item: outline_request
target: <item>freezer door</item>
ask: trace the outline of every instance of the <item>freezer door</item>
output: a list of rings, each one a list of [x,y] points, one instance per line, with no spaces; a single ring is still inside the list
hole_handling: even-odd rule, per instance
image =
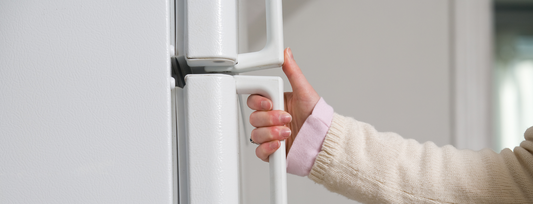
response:
[[[171,203],[175,201],[173,183],[172,133],[170,81],[169,32],[169,2],[164,0],[154,1],[109,1],[105,0],[87,1],[52,0],[46,1],[30,0],[26,1],[0,1],[0,203]]]

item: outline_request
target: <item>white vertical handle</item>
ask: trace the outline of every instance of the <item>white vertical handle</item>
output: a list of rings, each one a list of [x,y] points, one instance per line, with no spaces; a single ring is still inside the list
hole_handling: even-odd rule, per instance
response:
[[[283,82],[280,77],[260,76],[239,76],[234,76],[236,88],[238,94],[259,94],[272,100],[273,104],[273,110],[284,110],[284,103]],[[286,204],[287,202],[286,168],[286,162],[285,141],[281,141],[281,145],[279,149],[269,157],[270,172],[271,186],[270,184],[271,198],[271,204]]]
[[[263,69],[281,67],[284,61],[284,56],[283,52],[284,48],[283,41],[283,28],[282,5],[282,0],[265,0],[266,7],[266,42],[265,46],[262,50],[255,52],[238,54],[237,59],[238,63],[235,65],[230,67],[218,66],[206,66],[204,71],[211,72],[227,71],[237,73]]]

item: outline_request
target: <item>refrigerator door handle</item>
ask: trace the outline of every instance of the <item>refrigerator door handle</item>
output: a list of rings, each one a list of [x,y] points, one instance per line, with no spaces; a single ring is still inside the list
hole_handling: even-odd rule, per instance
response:
[[[272,100],[273,104],[273,110],[284,110],[284,102],[283,81],[280,77],[264,76],[242,76],[236,75],[234,77],[236,90],[237,94],[259,94]],[[271,179],[270,183],[271,201],[272,204],[286,204],[287,202],[286,168],[286,158],[285,141],[281,141],[280,148],[269,157],[270,179]]]
[[[282,0],[266,0],[266,43],[264,48],[260,51],[247,53],[238,54],[237,59],[237,64],[231,67],[211,66],[206,66],[204,71],[211,72],[216,72],[227,71],[237,73],[245,72],[269,68],[281,67],[284,61],[284,57],[283,52],[284,48],[283,41],[283,28],[282,5]]]

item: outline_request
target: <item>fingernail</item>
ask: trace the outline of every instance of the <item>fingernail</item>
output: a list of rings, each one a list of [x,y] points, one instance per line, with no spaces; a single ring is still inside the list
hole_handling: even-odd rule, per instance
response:
[[[261,108],[264,110],[270,110],[272,108],[270,103],[267,101],[261,101]]]
[[[281,138],[285,139],[289,137],[291,134],[291,130],[288,128],[284,128],[282,129],[281,129],[279,133]]]
[[[270,142],[269,148],[270,146],[270,148],[275,150],[276,149],[279,147],[279,143],[281,142],[278,141],[277,141]]]
[[[291,59],[294,59],[291,48],[289,46],[288,48],[288,54]]]
[[[290,122],[291,122],[292,118],[290,114],[285,113],[280,115],[280,119],[281,123],[286,124]]]

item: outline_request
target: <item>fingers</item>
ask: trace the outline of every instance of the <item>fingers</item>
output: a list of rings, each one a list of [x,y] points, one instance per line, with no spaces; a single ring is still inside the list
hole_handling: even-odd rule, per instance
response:
[[[284,111],[279,110],[276,110],[272,111],[257,111],[253,112],[250,116],[250,122],[252,126],[257,127],[278,126],[282,126],[291,122],[292,118],[290,114]]]
[[[269,142],[259,145],[256,149],[256,156],[262,160],[266,162],[270,161],[269,160],[269,156],[275,152],[280,146],[281,145],[280,141],[277,140]]]
[[[280,140],[284,140],[291,136],[291,132],[290,128],[283,126],[291,122],[292,118],[290,114],[284,111],[278,110],[271,111],[272,109],[272,104],[271,100],[260,95],[250,95],[247,101],[247,105],[252,109],[256,111],[250,115],[250,123],[257,128],[252,131],[251,138],[253,142],[261,144],[256,149],[256,156],[267,163],[269,160],[269,156],[275,152],[281,145]]]
[[[248,107],[253,110],[258,110],[267,111],[272,109],[272,104],[271,100],[267,98],[260,95],[255,94],[248,96],[247,103]]]
[[[289,128],[284,126],[277,126],[273,127],[267,127],[257,128],[252,131],[252,140],[256,143],[260,144],[256,149],[256,156],[265,162],[269,162],[269,156],[275,152],[281,145],[281,141],[286,139],[290,136],[291,132]]]
[[[287,48],[284,52],[284,63],[282,67],[282,68],[290,83],[294,92],[304,91],[304,92],[310,89],[312,89],[312,87],[306,79],[301,70],[294,60],[291,49]]]
[[[263,127],[254,129],[251,134],[251,139],[256,143],[263,144],[261,143],[269,142],[275,140],[284,140],[290,137],[291,133],[291,132],[290,128],[283,126],[276,126],[272,127]]]

